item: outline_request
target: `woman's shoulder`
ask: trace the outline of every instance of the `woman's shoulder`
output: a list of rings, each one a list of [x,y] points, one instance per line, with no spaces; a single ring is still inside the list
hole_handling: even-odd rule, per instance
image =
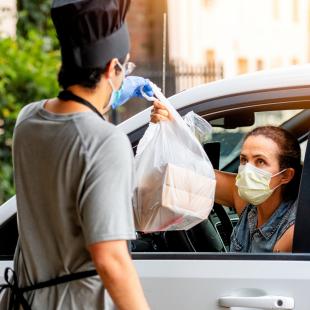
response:
[[[282,208],[281,212],[282,217],[280,219],[279,229],[278,233],[277,240],[280,240],[285,233],[295,224],[297,208],[297,200],[291,200],[287,201],[283,201],[281,204],[280,208]]]
[[[286,205],[286,211],[288,215],[287,217],[287,221],[288,225],[290,225],[295,222],[297,210],[297,199],[295,200],[291,200],[283,203],[287,204]]]

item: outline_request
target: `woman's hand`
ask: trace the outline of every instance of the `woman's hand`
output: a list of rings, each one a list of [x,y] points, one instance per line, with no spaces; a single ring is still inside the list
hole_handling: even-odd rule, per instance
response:
[[[153,104],[153,108],[151,112],[151,122],[156,123],[157,123],[160,121],[165,121],[172,120],[173,118],[171,114],[164,104],[163,106],[163,104],[160,101],[156,100]]]

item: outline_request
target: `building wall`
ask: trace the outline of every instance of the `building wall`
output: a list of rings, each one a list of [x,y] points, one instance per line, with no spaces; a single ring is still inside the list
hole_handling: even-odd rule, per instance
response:
[[[193,63],[202,64],[208,61],[218,61],[223,63],[225,77],[252,71],[289,65],[309,62],[309,0],[177,0],[168,0],[170,59],[177,59],[186,60]]]
[[[1,37],[12,36],[14,37],[16,33],[16,1],[14,0],[1,0],[0,3],[0,35]]]
[[[127,20],[131,41],[131,57],[134,62],[149,64],[151,62],[160,62],[162,58],[162,44],[163,14],[166,10],[166,0],[158,0],[154,1],[146,0],[132,0],[130,8],[127,16]]]

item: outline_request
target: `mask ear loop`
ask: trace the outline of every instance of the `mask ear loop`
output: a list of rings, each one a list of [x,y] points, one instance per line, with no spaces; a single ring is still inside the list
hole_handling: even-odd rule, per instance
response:
[[[111,87],[112,91],[116,91],[112,81],[110,77],[108,80],[108,81]]]
[[[289,168],[286,168],[277,173],[271,176],[271,177],[275,177],[275,176],[279,175],[288,169]]]
[[[272,178],[279,175],[288,169],[289,168],[286,168],[277,173],[271,176],[271,178]],[[275,190],[282,185],[284,184],[279,183],[281,184],[279,184],[273,188],[272,187],[273,192]],[[270,184],[269,187],[270,189]]]

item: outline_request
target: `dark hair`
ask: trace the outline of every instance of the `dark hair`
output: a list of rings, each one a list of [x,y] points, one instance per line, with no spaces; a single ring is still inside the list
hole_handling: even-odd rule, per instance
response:
[[[111,62],[108,62],[104,68],[97,68],[93,69],[89,68],[69,67],[61,66],[58,76],[58,81],[59,85],[65,89],[72,85],[80,85],[87,88],[94,89],[100,81],[103,75],[106,71]],[[122,65],[125,62],[126,56],[124,59],[120,59],[119,61]],[[120,67],[116,65],[114,70],[121,71]]]
[[[301,160],[301,152],[299,143],[295,136],[286,130],[280,127],[272,126],[261,126],[256,128],[251,131],[245,136],[244,141],[251,136],[256,136],[261,135],[274,141],[278,146],[280,151],[278,156],[279,162],[280,170],[283,170],[287,168],[293,168],[295,172],[293,179],[289,183],[284,186],[283,191],[283,199],[286,201],[297,198],[302,169]]]
[[[74,68],[66,68],[62,66],[60,70],[58,75],[58,79],[59,85],[65,89],[72,85],[76,85],[77,84],[87,88],[95,88],[101,79],[105,71],[105,69],[98,68],[96,69]]]

